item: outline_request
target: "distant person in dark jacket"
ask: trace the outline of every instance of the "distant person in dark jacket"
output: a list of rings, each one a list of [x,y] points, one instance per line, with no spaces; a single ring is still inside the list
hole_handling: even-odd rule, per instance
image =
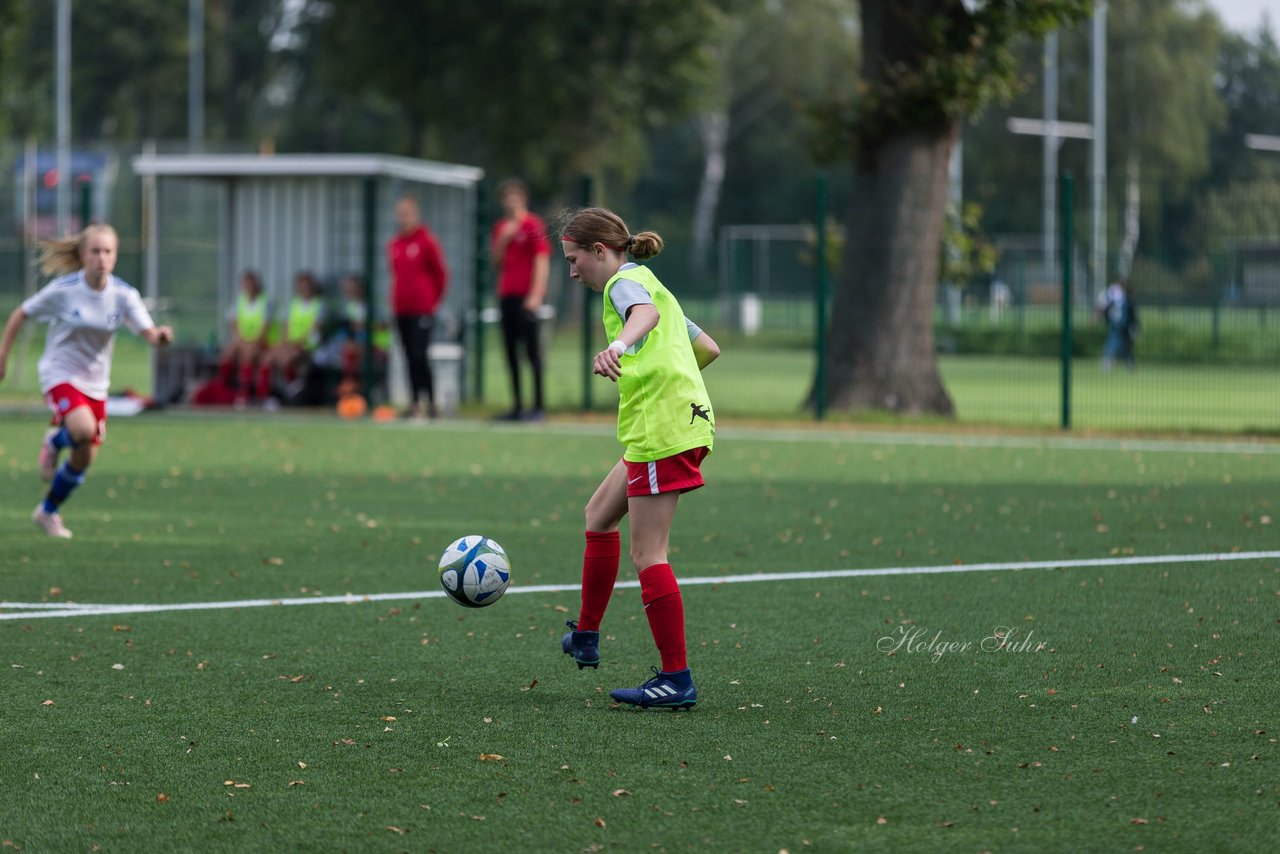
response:
[[[1132,291],[1124,281],[1111,283],[1099,297],[1097,308],[1101,320],[1106,324],[1107,334],[1102,364],[1103,371],[1109,371],[1118,358],[1130,371],[1135,368],[1134,344],[1139,328],[1136,306]]]

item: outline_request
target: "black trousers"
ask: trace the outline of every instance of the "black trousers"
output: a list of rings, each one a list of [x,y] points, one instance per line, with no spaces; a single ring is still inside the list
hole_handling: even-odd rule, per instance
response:
[[[536,313],[525,309],[523,297],[509,296],[500,298],[501,320],[503,336],[513,393],[514,408],[517,412],[523,410],[523,398],[520,379],[520,362],[519,353],[522,343],[532,370],[534,391],[534,411],[541,411],[544,405],[543,386],[543,366]]]
[[[412,400],[416,405],[424,392],[428,402],[433,402],[433,380],[428,355],[433,319],[432,315],[397,315],[396,321],[400,339],[407,363]]]

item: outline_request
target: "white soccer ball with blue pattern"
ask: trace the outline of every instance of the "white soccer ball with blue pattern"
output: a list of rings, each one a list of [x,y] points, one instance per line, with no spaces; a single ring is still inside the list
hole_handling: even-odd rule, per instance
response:
[[[470,535],[457,539],[444,551],[439,564],[440,582],[448,596],[464,607],[478,608],[493,604],[506,592],[510,579],[510,563],[506,552],[496,541],[479,535]]]

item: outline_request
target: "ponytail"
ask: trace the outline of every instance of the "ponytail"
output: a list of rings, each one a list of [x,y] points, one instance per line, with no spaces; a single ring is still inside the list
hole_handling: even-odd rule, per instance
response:
[[[40,251],[38,261],[40,269],[45,275],[58,276],[77,272],[82,268],[81,251],[90,234],[105,232],[110,234],[118,241],[118,236],[113,227],[104,223],[97,223],[87,226],[80,234],[41,241],[39,245]]]
[[[586,248],[598,243],[616,251],[628,254],[637,260],[645,260],[660,254],[664,245],[662,237],[652,230],[631,234],[626,224],[615,212],[602,208],[585,208],[574,212],[569,212],[562,218],[563,224],[560,229],[561,240]]]
[[[652,231],[643,231],[628,238],[630,255],[638,260],[643,260],[651,258],[659,254],[664,246],[664,242],[660,235]]]

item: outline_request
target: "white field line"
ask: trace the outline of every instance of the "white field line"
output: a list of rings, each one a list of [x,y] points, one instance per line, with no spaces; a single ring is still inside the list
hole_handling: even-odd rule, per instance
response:
[[[949,564],[929,566],[823,570],[680,578],[681,586],[712,585],[879,576],[941,574],[969,572],[1131,566],[1162,564],[1181,564],[1280,559],[1280,551],[1245,552],[1139,556],[1132,557],[965,564]],[[445,597],[443,590],[410,592],[176,603],[137,604],[83,604],[59,608],[51,603],[28,603],[0,602],[0,609],[39,608],[0,614],[0,620],[20,620],[183,611],[221,610],[277,606],[293,606],[327,604],[354,604],[371,602],[416,600]],[[512,587],[506,593],[514,594],[574,592],[580,588],[578,584],[549,584]],[[639,588],[639,581],[623,581],[616,585],[622,588]]]

